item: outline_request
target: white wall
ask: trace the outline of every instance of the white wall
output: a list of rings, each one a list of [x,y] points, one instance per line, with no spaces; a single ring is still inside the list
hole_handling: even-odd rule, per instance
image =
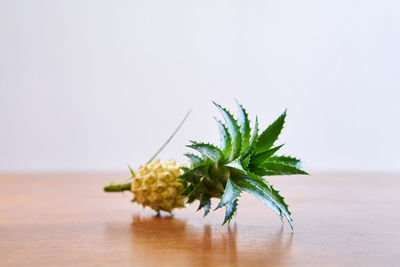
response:
[[[173,130],[188,109],[193,108],[192,116],[176,138],[162,154],[162,158],[176,158],[182,161],[188,139],[217,141],[217,129],[212,116],[218,114],[210,100],[214,100],[235,109],[234,99],[240,100],[254,117],[257,113],[264,127],[288,107],[288,120],[280,142],[286,143],[285,152],[301,157],[309,170],[399,171],[400,167],[400,48],[400,1],[354,1],[350,0],[320,1],[217,0],[67,1],[56,0],[40,1],[0,0],[0,171],[107,170],[125,170],[127,161],[136,166],[146,161]]]

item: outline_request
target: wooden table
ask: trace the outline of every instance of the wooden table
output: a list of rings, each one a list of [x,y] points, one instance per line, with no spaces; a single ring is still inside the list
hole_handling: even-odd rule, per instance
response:
[[[116,178],[123,177],[123,174],[92,173],[86,174],[0,174],[0,266],[220,266],[400,266],[400,175],[378,174],[315,174],[311,176],[274,177],[269,180],[285,195],[293,213],[295,228],[293,233],[287,224],[282,225],[279,219],[272,211],[247,194],[239,202],[239,212],[229,227],[221,225],[223,212],[214,212],[205,218],[195,211],[197,204],[175,212],[174,216],[155,217],[153,212],[130,202],[131,193],[102,193],[102,185]]]

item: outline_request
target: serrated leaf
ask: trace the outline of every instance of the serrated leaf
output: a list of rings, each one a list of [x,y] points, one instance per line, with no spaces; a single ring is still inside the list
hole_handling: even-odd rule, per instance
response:
[[[201,194],[200,198],[200,202],[199,206],[197,210],[198,211],[203,208],[204,208],[204,216],[206,216],[209,212],[211,207],[211,203],[210,196],[209,196],[205,194]]]
[[[250,160],[250,165],[254,167],[257,167],[269,158],[283,146],[283,143],[282,145],[272,148],[266,151],[252,156]]]
[[[272,186],[268,185],[261,177],[255,176],[243,176],[234,178],[234,182],[244,190],[248,192],[256,197],[262,201],[263,203],[271,208],[282,218],[282,214],[284,215],[292,228],[293,228],[291,215],[288,209],[288,205],[284,201],[283,197],[280,196],[278,191],[274,190]]]
[[[254,151],[255,147],[258,137],[258,119],[256,116],[255,125],[253,131],[253,133],[251,137],[249,145],[246,150],[241,157],[242,162],[243,161],[247,159],[245,158],[249,158]]]
[[[258,167],[256,168],[252,167],[254,168],[250,168],[250,172],[259,176],[269,176],[280,175],[280,174],[274,171],[270,170],[263,169]]]
[[[227,181],[227,183],[222,197],[216,209],[218,209],[228,204],[229,203],[231,203],[239,197],[241,192],[241,188],[239,187],[229,178]]]
[[[268,189],[263,188],[263,186],[255,185],[253,183],[249,183],[249,182],[242,178],[236,178],[235,181],[237,185],[241,187],[243,191],[245,191],[253,195],[259,199],[266,205],[270,207],[272,209],[281,217],[282,217],[282,213],[280,209],[276,204],[268,195],[263,192]]]
[[[279,162],[290,165],[294,167],[298,167],[298,166],[301,162],[300,160],[294,157],[288,156],[274,156],[270,158],[269,161]]]
[[[251,132],[250,126],[250,122],[248,118],[248,115],[246,111],[243,107],[242,105],[237,102],[238,108],[238,122],[242,139],[242,146],[241,151],[244,152],[247,148],[249,144],[250,138],[250,130]]]
[[[185,181],[190,183],[195,184],[199,183],[200,180],[198,176],[194,175],[194,174],[187,171],[185,173],[178,177],[181,179]]]
[[[287,175],[304,174],[308,174],[308,173],[291,165],[280,162],[275,162],[267,160],[258,167],[262,169],[266,172],[272,172],[277,174],[267,174],[270,175]]]
[[[229,167],[234,168],[242,172],[246,172],[246,170],[244,170],[244,169],[241,162],[239,158],[235,160],[225,165],[225,166]]]
[[[207,191],[207,189],[204,184],[204,176],[200,181],[187,196],[188,196],[188,200],[187,201],[188,203],[192,203],[193,201],[199,197],[201,192]]]
[[[258,154],[266,151],[270,149],[278,138],[282,130],[286,115],[286,109],[272,124],[268,126],[268,127],[258,138],[256,145],[256,154]]]
[[[230,160],[234,160],[235,159],[240,155],[241,151],[241,145],[242,139],[238,124],[232,115],[226,109],[222,107],[218,104],[214,102],[213,102],[220,111],[222,115],[227,126],[229,132],[232,139],[232,151],[231,155]]]
[[[190,170],[190,168],[183,166],[181,166],[180,169],[185,172]]]
[[[194,187],[194,186],[195,185],[191,184],[189,185],[183,190],[182,195],[186,196],[191,192],[193,191]]]
[[[247,158],[241,161],[241,166],[242,164],[243,168],[248,169],[249,168],[250,156],[247,157]]]
[[[195,175],[202,176],[208,175],[209,164],[207,163],[205,163],[201,165],[191,169],[186,172],[191,173]]]
[[[231,203],[226,203],[228,204],[224,207],[226,208],[224,221],[222,225],[223,225],[228,222],[229,223],[233,216],[236,212],[237,208],[237,205],[238,199],[236,199]]]
[[[219,120],[215,118],[215,119],[217,122],[219,128],[220,136],[221,149],[223,153],[224,157],[224,159],[228,160],[232,152],[232,142],[230,134],[229,135],[228,130],[224,124]]]
[[[219,162],[222,157],[223,157],[222,152],[220,149],[215,146],[210,144],[202,143],[192,142],[192,145],[188,145],[188,147],[189,147],[196,150],[201,154],[204,159],[205,160],[209,159],[213,161],[214,162]]]
[[[194,154],[189,153],[185,153],[187,154],[183,154],[190,160],[192,168],[200,165],[204,163],[202,158],[201,158],[198,156]]]

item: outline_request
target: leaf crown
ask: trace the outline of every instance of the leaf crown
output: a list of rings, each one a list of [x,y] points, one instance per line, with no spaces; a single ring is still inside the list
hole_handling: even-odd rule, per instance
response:
[[[262,176],[281,175],[308,174],[300,168],[301,161],[294,157],[274,154],[284,145],[274,146],[283,128],[286,116],[286,110],[260,134],[258,134],[258,118],[256,117],[254,126],[252,131],[247,112],[241,104],[237,103],[238,107],[237,119],[225,108],[214,102],[223,117],[224,122],[216,119],[220,135],[220,147],[211,144],[192,141],[189,147],[199,152],[200,156],[190,153],[185,154],[191,162],[191,168],[183,168],[184,173],[180,178],[186,188],[183,193],[188,197],[188,204],[198,199],[200,203],[198,210],[204,209],[204,217],[209,213],[211,206],[211,198],[221,199],[216,209],[225,207],[225,218],[223,224],[231,220],[237,209],[239,196],[244,191],[253,195],[275,211],[281,218],[285,217],[292,228],[293,226],[291,214],[283,198]]]

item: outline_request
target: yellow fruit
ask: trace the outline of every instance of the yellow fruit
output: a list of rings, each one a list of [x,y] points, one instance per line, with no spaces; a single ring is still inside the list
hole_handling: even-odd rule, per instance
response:
[[[183,173],[180,168],[182,166],[177,164],[174,160],[162,162],[160,160],[156,160],[141,167],[135,172],[133,179],[131,189],[134,195],[136,202],[140,203],[143,207],[147,206],[158,212],[162,210],[170,213],[174,208],[181,208],[185,207],[185,196],[180,195],[185,187],[178,181],[178,177]]]

